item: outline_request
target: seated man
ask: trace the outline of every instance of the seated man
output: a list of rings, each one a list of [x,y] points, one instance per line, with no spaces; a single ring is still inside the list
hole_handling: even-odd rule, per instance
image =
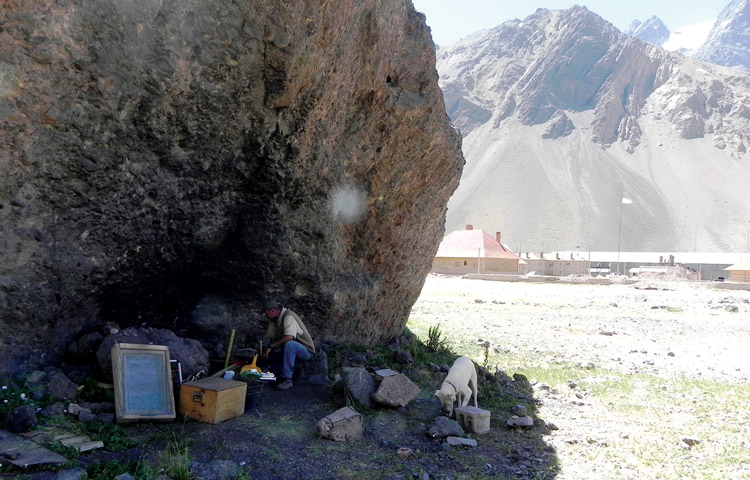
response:
[[[276,388],[280,390],[286,390],[292,387],[292,378],[296,360],[306,361],[312,358],[315,352],[315,346],[307,329],[297,314],[287,308],[283,308],[276,299],[267,299],[263,305],[263,310],[266,316],[270,321],[267,333],[271,343],[263,351],[263,358],[270,361],[270,369],[277,378]]]

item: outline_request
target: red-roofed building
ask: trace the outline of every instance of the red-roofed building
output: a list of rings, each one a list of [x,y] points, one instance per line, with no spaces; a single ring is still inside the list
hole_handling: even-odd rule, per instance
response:
[[[501,235],[499,231],[494,238],[482,230],[474,230],[472,225],[467,225],[465,230],[458,230],[451,233],[443,239],[433,260],[432,271],[436,273],[498,273],[515,274],[519,273],[519,265],[522,261],[518,256],[501,243]]]

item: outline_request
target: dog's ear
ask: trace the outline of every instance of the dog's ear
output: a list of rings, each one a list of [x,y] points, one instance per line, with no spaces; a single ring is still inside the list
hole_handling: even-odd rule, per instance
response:
[[[440,397],[439,392],[440,394],[440,390],[436,390],[434,395],[438,397]]]

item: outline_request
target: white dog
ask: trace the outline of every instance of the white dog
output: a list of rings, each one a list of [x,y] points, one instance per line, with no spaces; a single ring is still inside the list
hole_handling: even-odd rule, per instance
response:
[[[458,400],[460,406],[463,407],[467,405],[472,395],[474,407],[478,407],[477,402],[477,391],[478,387],[475,366],[472,360],[466,357],[460,357],[455,360],[442,384],[440,389],[435,392],[435,396],[439,398],[445,411],[449,417],[453,415],[454,403]]]

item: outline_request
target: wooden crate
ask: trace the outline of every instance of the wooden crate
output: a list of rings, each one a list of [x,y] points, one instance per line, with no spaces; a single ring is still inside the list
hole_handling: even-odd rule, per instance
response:
[[[219,378],[205,378],[199,380],[183,383],[180,388],[179,412],[190,418],[200,421],[214,424],[243,414],[246,395],[247,383]]]

